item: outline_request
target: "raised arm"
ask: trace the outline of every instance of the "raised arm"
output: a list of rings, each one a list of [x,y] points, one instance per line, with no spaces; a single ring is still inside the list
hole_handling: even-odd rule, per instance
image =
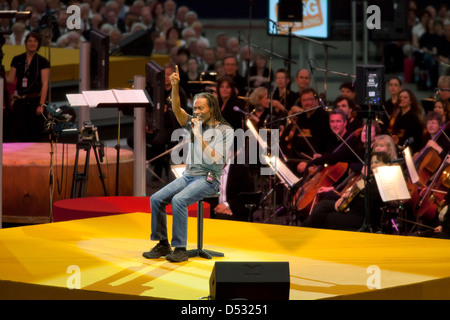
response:
[[[172,109],[180,125],[183,127],[186,125],[189,116],[188,115],[181,107],[180,103],[179,88],[180,79],[179,72],[177,64],[175,67],[175,71],[169,78],[172,85]]]

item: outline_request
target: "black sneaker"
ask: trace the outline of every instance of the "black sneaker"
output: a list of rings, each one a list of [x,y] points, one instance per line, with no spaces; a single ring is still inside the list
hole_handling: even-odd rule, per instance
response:
[[[154,248],[147,252],[145,252],[141,255],[144,255],[142,256],[148,259],[156,259],[167,255],[172,253],[172,249],[171,249],[170,245],[164,245],[160,243],[158,243]]]
[[[166,260],[170,261],[171,262],[177,262],[188,261],[188,255],[186,250],[185,249],[175,248],[174,252],[166,255]]]

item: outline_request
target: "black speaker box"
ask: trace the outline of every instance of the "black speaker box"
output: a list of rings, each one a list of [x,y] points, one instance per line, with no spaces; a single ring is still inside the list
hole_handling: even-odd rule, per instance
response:
[[[356,68],[355,93],[355,100],[358,105],[363,106],[373,105],[374,106],[380,106],[384,102],[385,98],[384,68],[384,66],[380,65],[357,65]]]
[[[213,300],[230,300],[235,299],[258,300],[289,300],[290,283],[289,262],[216,262],[213,269],[210,279],[210,295]]]
[[[151,36],[151,32],[148,30],[140,30],[128,36],[119,42],[120,50],[122,54],[132,56],[150,56],[152,52],[153,48],[153,42]]]
[[[280,0],[278,3],[278,21],[289,22],[302,22],[303,20],[303,4],[302,0]]]

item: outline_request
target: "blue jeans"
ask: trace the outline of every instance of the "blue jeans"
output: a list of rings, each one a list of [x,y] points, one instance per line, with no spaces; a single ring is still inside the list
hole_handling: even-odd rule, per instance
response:
[[[206,176],[192,176],[188,177],[183,175],[161,189],[150,197],[151,213],[151,240],[164,240],[168,239],[167,231],[166,206],[172,203],[173,217],[172,239],[171,244],[174,247],[186,247],[187,243],[188,207],[196,202],[205,198],[216,194],[219,189],[219,182],[214,179],[213,183],[206,182]]]

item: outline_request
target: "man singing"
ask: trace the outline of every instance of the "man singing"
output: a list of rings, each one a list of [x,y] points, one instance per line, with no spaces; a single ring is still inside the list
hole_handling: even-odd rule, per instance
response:
[[[150,202],[151,206],[151,240],[160,242],[148,252],[143,253],[144,258],[153,259],[165,256],[168,261],[175,262],[188,261],[188,255],[186,250],[187,238],[188,210],[189,206],[206,197],[216,194],[219,189],[220,179],[228,150],[232,146],[234,131],[222,116],[217,98],[209,93],[199,93],[194,98],[194,117],[187,114],[180,106],[179,88],[180,78],[177,65],[176,72],[169,77],[172,84],[172,108],[179,124],[191,134],[191,141],[186,161],[186,168],[182,177],[178,178],[151,196]],[[166,207],[172,203],[173,215],[173,231],[171,245],[175,248],[173,252],[168,241],[166,213]]]

